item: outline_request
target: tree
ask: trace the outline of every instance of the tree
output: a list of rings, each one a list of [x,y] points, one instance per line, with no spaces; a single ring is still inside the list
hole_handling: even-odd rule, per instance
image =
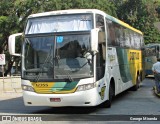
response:
[[[144,34],[145,43],[155,42],[159,42],[160,40],[160,33],[154,26],[154,22],[159,22],[160,16],[160,1],[156,0],[149,0],[151,1],[145,0],[1,0],[0,3],[0,54],[5,53],[7,57],[6,60],[7,60],[5,75],[7,75],[10,71],[14,62],[16,61],[18,63],[20,60],[20,58],[14,57],[9,55],[8,50],[8,43],[7,45],[9,35],[14,33],[23,32],[27,18],[30,14],[42,12],[58,10],[71,9],[99,9],[121,20],[142,31]]]
[[[7,62],[6,67],[5,65],[6,70],[10,70],[12,66],[13,62],[10,55],[8,53],[8,43],[7,45],[8,41],[8,36],[13,33],[16,32],[17,32],[18,20],[18,19],[15,15],[14,11],[13,7],[14,9],[14,0],[1,0],[0,5],[0,28],[1,26],[0,31],[0,54],[3,53],[7,54],[6,55],[6,61],[7,59],[6,64]],[[5,74],[6,76],[6,73]]]
[[[102,1],[96,0],[1,0],[0,3],[0,49],[0,54],[3,53],[7,54],[6,55],[6,59],[5,72],[5,77],[11,70],[12,66],[14,62],[19,63],[20,59],[19,57],[14,57],[9,55],[8,50],[8,38],[10,34],[21,32],[24,30],[25,24],[28,16],[33,13],[37,13],[41,12],[57,10],[69,9],[86,8],[91,8],[100,9],[109,13],[115,15],[114,7],[112,3],[107,0],[100,0]]]
[[[144,40],[146,44],[152,42],[158,42],[160,39],[160,32],[154,27],[154,23],[158,21],[159,21],[157,11],[156,13],[156,8],[158,3],[153,0],[152,1],[140,0],[123,0],[120,5],[120,2],[117,7],[117,12],[118,18],[129,24],[134,27],[140,30],[144,33]]]

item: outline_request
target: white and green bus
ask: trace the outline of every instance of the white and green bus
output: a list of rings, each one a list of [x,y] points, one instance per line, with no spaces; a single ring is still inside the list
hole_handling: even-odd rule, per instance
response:
[[[105,107],[110,107],[112,98],[123,91],[132,87],[136,90],[143,78],[142,73],[143,72],[142,65],[142,51],[141,49],[144,45],[142,32],[115,18],[99,10],[93,9],[77,9],[73,10],[63,10],[34,14],[29,16],[24,33],[14,34],[9,37],[9,50],[11,55],[20,55],[15,52],[15,38],[20,35],[22,35],[24,39],[22,46],[22,51],[21,55],[22,59],[22,65],[21,73],[24,104],[28,106],[95,106],[101,104]]]
[[[160,44],[156,43],[149,43],[151,44],[147,44],[145,47],[145,74],[146,76],[151,75],[153,75],[152,68],[153,64],[157,62],[157,58],[159,58],[160,56]]]

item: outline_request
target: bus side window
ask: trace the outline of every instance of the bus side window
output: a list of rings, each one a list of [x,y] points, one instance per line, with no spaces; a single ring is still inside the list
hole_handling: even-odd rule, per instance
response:
[[[115,46],[116,44],[115,30],[113,23],[113,22],[107,19],[106,19],[107,33],[107,44],[110,46]]]
[[[160,53],[159,48],[160,46],[158,44],[157,49],[157,58],[160,58]]]
[[[101,15],[97,14],[96,17],[96,27],[100,29],[99,31],[98,38],[98,50],[99,52],[97,53],[96,62],[97,74],[95,75],[97,75],[96,79],[99,80],[104,77],[105,67],[105,60],[106,52],[105,54],[106,50],[105,51],[106,47],[105,46],[106,42],[105,27],[104,21],[104,17]]]
[[[157,52],[159,52],[159,46],[157,46]]]
[[[159,54],[159,45],[157,45],[156,53],[156,57],[159,58],[160,57]]]
[[[99,30],[103,32],[105,31],[104,23],[104,19],[102,15],[97,14],[96,17],[96,28],[97,28],[101,29]]]

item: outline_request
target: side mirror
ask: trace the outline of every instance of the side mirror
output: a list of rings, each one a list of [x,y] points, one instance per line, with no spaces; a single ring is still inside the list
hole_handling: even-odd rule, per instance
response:
[[[16,43],[16,37],[18,36],[22,36],[22,33],[18,33],[16,34],[10,35],[8,40],[8,44],[9,52],[11,55],[17,56],[21,56],[21,54],[15,52],[16,46],[15,41]]]
[[[93,29],[91,31],[91,50],[93,53],[97,53],[98,51],[98,35],[99,29],[97,28]]]

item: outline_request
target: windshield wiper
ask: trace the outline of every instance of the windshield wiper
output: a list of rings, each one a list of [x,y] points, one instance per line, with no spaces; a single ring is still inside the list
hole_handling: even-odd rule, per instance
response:
[[[75,81],[74,80],[69,73],[70,72],[68,72],[65,70],[60,70],[62,69],[58,67],[57,73],[58,71],[61,75],[60,76],[56,75],[54,76],[59,77],[63,77],[63,75],[68,77],[66,78],[71,82]]]
[[[42,66],[41,68],[40,66],[40,70],[41,70],[36,79],[35,79],[37,83],[39,81],[40,75],[41,73],[42,75],[43,69],[44,67],[49,60],[51,60],[53,60],[49,58],[52,58],[52,46],[50,46],[50,48],[49,53],[48,53],[46,58]],[[52,61],[49,62],[52,64],[52,67],[53,65]]]
[[[73,82],[74,81],[70,74],[68,73],[70,72],[67,72],[67,76],[70,82]]]
[[[63,71],[62,71],[59,69],[59,71],[61,74],[65,74],[67,76],[70,82],[73,82],[74,81],[70,74],[69,74],[70,73],[63,70]],[[55,58],[57,61],[58,68],[59,68],[59,60],[60,60],[60,57],[58,53],[58,49],[56,50],[56,57]],[[64,72],[63,71],[64,71]],[[65,72],[65,73],[64,73]]]

